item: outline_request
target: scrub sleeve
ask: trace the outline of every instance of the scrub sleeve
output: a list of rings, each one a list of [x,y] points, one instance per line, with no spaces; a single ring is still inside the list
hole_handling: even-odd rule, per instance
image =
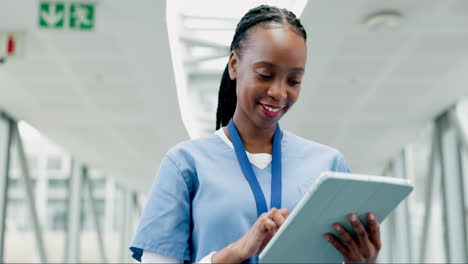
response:
[[[130,249],[133,253],[132,257],[141,262],[142,250],[147,250],[152,252],[182,260],[190,261],[190,241],[191,225],[190,206],[191,184],[189,180],[184,176],[176,162],[170,156],[166,154],[161,163],[156,180],[154,181],[147,205],[145,208],[137,230],[136,235],[131,245]]]

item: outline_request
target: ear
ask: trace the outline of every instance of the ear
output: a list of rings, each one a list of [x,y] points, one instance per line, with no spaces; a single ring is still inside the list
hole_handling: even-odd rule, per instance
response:
[[[228,69],[231,81],[232,80],[236,80],[237,76],[237,71],[238,57],[235,51],[231,51],[229,56]]]

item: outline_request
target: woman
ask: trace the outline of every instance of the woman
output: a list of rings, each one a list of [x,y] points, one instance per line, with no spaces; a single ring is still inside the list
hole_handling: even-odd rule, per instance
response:
[[[342,156],[337,150],[299,137],[289,132],[280,130],[278,121],[294,104],[298,98],[306,62],[306,33],[299,20],[293,13],[283,9],[263,5],[248,11],[238,24],[232,43],[228,64],[224,72],[220,87],[216,126],[219,131],[206,137],[181,143],[170,150],[163,159],[135,237],[130,248],[134,253],[133,257],[144,262],[180,262],[184,261],[222,263],[257,262],[256,257],[269,241],[310,186],[321,172],[326,170],[348,172],[349,168]],[[381,246],[378,222],[373,214],[368,214],[369,230],[365,229],[355,214],[350,214],[349,219],[358,236],[352,237],[340,223],[331,223],[341,238],[329,233],[323,235],[342,253],[345,262],[375,262]]]

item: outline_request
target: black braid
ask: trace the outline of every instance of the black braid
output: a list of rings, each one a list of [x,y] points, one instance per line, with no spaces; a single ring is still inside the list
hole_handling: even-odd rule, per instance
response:
[[[261,24],[275,23],[284,25],[288,24],[300,35],[306,40],[306,32],[299,19],[292,12],[285,9],[280,9],[276,7],[265,5],[261,5],[248,11],[241,19],[237,25],[233,39],[230,48],[231,51],[235,51],[238,57],[240,57],[243,49],[248,38],[248,31],[255,26]],[[235,111],[237,101],[236,90],[236,80],[231,80],[228,71],[228,67],[227,65],[222,76],[218,98],[218,102],[216,124],[216,129],[227,125],[230,120],[233,116]]]

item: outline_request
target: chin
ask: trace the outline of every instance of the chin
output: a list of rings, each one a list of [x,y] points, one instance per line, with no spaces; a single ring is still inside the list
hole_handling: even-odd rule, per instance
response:
[[[284,115],[286,113],[282,113],[281,115],[275,118],[270,119],[270,118],[261,117],[254,123],[256,123],[258,127],[265,128],[271,128],[276,126],[276,125]]]

